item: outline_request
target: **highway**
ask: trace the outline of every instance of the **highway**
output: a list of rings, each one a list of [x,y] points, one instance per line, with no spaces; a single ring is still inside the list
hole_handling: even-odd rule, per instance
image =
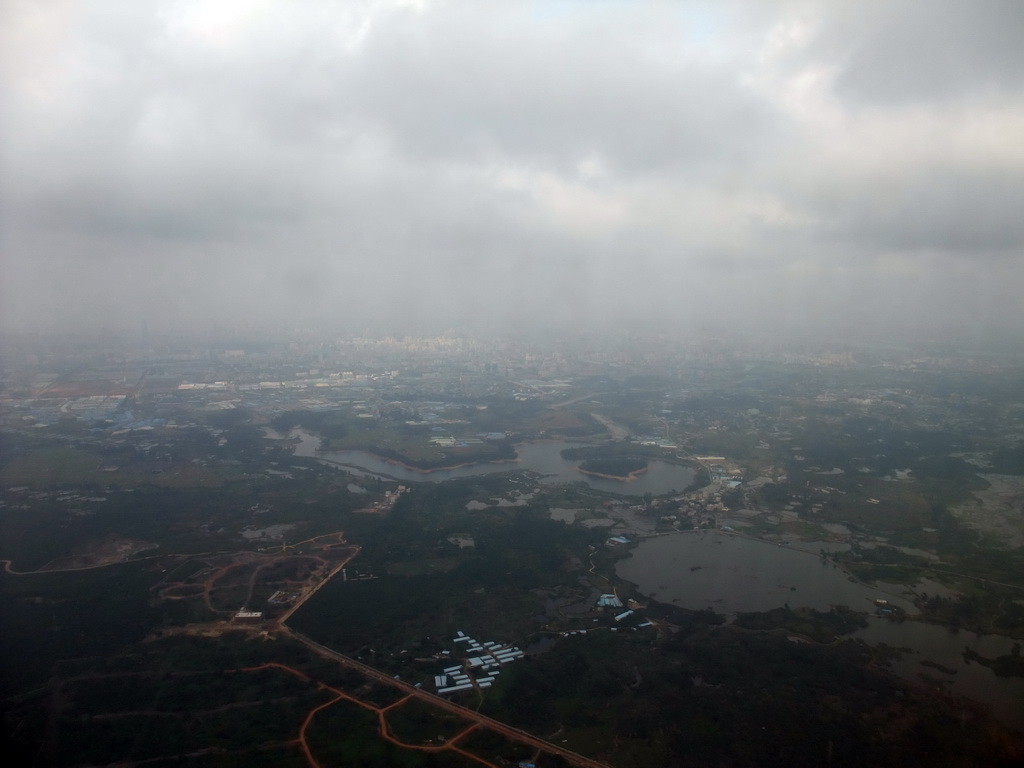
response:
[[[413,686],[320,644],[282,624],[282,631],[295,639],[317,654],[358,672],[374,680],[397,688],[428,703],[489,728],[511,739],[524,743],[552,754],[560,755],[572,765],[581,768],[610,768],[607,765],[546,741],[519,729],[512,727],[441,697]]]

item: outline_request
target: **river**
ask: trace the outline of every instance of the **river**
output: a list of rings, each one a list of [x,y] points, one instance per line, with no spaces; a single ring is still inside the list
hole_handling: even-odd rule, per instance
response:
[[[918,613],[912,602],[895,591],[899,586],[871,587],[851,580],[846,572],[829,564],[822,564],[816,548],[809,551],[711,532],[689,532],[649,538],[640,543],[616,568],[617,575],[637,585],[640,592],[663,602],[691,609],[710,608],[729,617],[738,612],[765,611],[785,605],[826,610],[832,605],[846,605],[858,611],[873,611],[873,599],[885,599],[913,615]],[[871,615],[869,626],[850,636],[872,644],[911,649],[892,663],[892,670],[905,678],[919,680],[922,673],[944,682],[950,690],[990,706],[999,721],[1024,732],[1024,678],[1000,678],[983,665],[965,662],[961,654],[966,646],[989,658],[1011,653],[1014,639],[995,635],[980,636],[967,631],[951,632],[947,628],[915,621],[892,622]],[[957,671],[952,675],[920,664],[925,659]]]
[[[641,592],[658,600],[692,609],[710,608],[721,614],[768,610],[785,605],[826,610],[832,605],[847,605],[858,611],[873,611],[873,600],[882,598],[914,615],[917,609],[897,585],[868,586],[851,580],[846,571],[820,561],[819,548],[837,549],[837,545],[820,542],[780,546],[747,538],[710,532],[688,532],[647,538],[617,565],[617,575],[636,584]],[[1001,636],[979,636],[967,631],[953,633],[942,627],[909,620],[897,623],[871,616],[869,626],[849,636],[873,644],[909,649],[891,663],[894,673],[917,681],[922,673],[943,682],[952,691],[989,705],[999,721],[1024,732],[1024,678],[997,678],[986,666],[965,662],[961,653],[966,646],[989,658],[1010,653],[1015,640]],[[660,494],[683,490],[695,477],[693,469],[658,461],[650,461],[650,468],[630,483],[586,475],[578,471],[578,463],[562,459],[560,451],[573,445],[564,441],[533,441],[516,445],[518,460],[500,463],[478,463],[451,469],[422,472],[391,462],[365,451],[319,452],[320,438],[298,428],[286,436],[267,430],[268,437],[298,438],[295,454],[339,465],[356,475],[412,482],[434,482],[515,470],[532,470],[543,475],[542,483],[555,484],[582,481],[593,487],[625,495]],[[927,660],[956,671],[953,675],[920,664]],[[938,585],[931,585],[923,590],[933,592]]]
[[[577,469],[580,462],[562,459],[561,450],[580,445],[559,440],[531,441],[516,445],[517,459],[505,462],[482,462],[454,468],[423,472],[382,458],[366,451],[356,450],[332,451],[319,451],[320,437],[297,428],[288,435],[299,439],[294,455],[313,458],[344,467],[356,475],[367,477],[379,477],[405,482],[441,482],[449,479],[471,477],[509,471],[530,470],[542,475],[541,482],[549,485],[562,484],[581,481],[596,489],[625,495],[640,496],[648,492],[654,495],[663,495],[674,491],[681,492],[693,481],[696,473],[692,468],[656,460],[649,461],[648,469],[628,482],[584,474]],[[285,437],[277,433],[267,430],[268,437]]]

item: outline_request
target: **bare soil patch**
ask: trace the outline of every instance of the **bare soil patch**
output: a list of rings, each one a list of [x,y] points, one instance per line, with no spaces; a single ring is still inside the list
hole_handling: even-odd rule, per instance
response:
[[[1018,548],[1024,546],[1024,476],[987,474],[979,475],[990,484],[988,489],[974,493],[974,499],[954,507],[952,511],[963,524],[993,539],[991,545],[1009,548]]]
[[[56,559],[46,564],[39,570],[62,570],[88,568],[125,562],[141,552],[156,548],[156,544],[142,540],[117,537],[108,537],[103,539],[87,542],[76,549],[66,557]]]

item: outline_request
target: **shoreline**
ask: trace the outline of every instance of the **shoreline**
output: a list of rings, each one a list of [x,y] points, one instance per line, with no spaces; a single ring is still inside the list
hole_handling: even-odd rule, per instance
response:
[[[353,452],[357,451],[371,455],[377,459],[413,471],[423,474],[460,469],[473,466],[490,464],[521,463],[518,453],[515,458],[468,461],[454,465],[429,468],[421,468],[394,458],[383,456],[378,453],[371,447],[352,447],[340,449],[325,449],[318,447],[313,450],[315,454]],[[595,476],[625,481],[635,479],[632,475],[647,471],[648,466],[626,478],[582,471]],[[514,447],[528,443],[560,442],[558,438],[540,438],[533,440],[523,440],[513,444]],[[366,471],[370,471],[351,463],[336,461],[318,456],[319,460],[342,466],[350,466]],[[575,442],[566,437],[562,442]]]
[[[684,534],[699,535],[713,535],[749,541],[760,545],[782,547],[779,543],[766,540],[756,536],[735,531],[726,531],[719,528],[706,528],[708,529],[668,531],[647,536],[636,536],[637,542],[667,536]],[[843,563],[835,560],[831,557],[826,557],[825,562],[832,565],[845,575],[849,581],[867,589],[884,594],[913,605],[913,601],[904,594],[895,592],[885,587],[881,587],[874,583],[863,581],[845,567]],[[787,551],[821,559],[821,554],[796,546],[788,546]],[[918,618],[920,612],[912,614],[907,608],[907,620],[915,620],[936,626],[946,625],[923,621]],[[901,585],[909,588],[911,585]],[[804,542],[797,540],[798,544]]]
[[[584,470],[570,460],[561,459],[562,468],[553,473],[523,466],[524,459],[519,451],[520,446],[553,443],[576,443],[573,438],[544,438],[520,440],[512,444],[517,450],[515,458],[499,458],[487,460],[470,460],[444,466],[425,468],[388,456],[384,456],[367,447],[321,448],[321,439],[313,434],[297,429],[289,433],[289,441],[295,443],[293,453],[297,456],[302,456],[364,476],[376,476],[391,482],[439,481],[431,477],[433,473],[456,472],[460,470],[471,470],[473,475],[527,471],[546,477],[562,474],[566,483],[573,482],[567,475],[575,470],[588,477],[606,479],[625,484],[639,480],[643,474],[655,469],[654,462],[660,462],[670,469],[694,472],[693,467],[684,462],[655,458],[647,466],[632,472],[626,477]],[[384,468],[374,470],[369,468],[358,457],[358,453],[384,464],[400,468],[407,472],[414,472],[418,477],[397,478]],[[619,493],[640,496],[639,492],[634,491],[627,485]],[[692,485],[693,477],[687,480]],[[441,475],[440,480],[448,479]]]
[[[373,456],[377,459],[406,469],[424,474],[443,471],[449,471],[477,465],[511,463],[517,463],[522,462],[520,458],[470,461],[454,465],[441,467],[425,468],[418,467],[390,457],[383,456],[367,448],[349,448],[337,450],[324,450],[318,447],[314,452],[318,454],[327,453],[341,453],[351,451],[359,451]],[[365,471],[370,471],[357,465],[339,461],[334,461],[328,458],[318,457],[322,460],[333,464],[356,467]]]

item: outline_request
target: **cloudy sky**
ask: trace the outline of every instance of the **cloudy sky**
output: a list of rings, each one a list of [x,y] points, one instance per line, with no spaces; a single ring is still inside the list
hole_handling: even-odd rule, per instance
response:
[[[0,13],[0,317],[7,330],[83,327],[292,328],[422,330],[530,327],[721,328],[850,335],[1024,332],[1024,4],[1015,0],[859,0],[852,2],[378,1],[215,2],[5,0]]]

